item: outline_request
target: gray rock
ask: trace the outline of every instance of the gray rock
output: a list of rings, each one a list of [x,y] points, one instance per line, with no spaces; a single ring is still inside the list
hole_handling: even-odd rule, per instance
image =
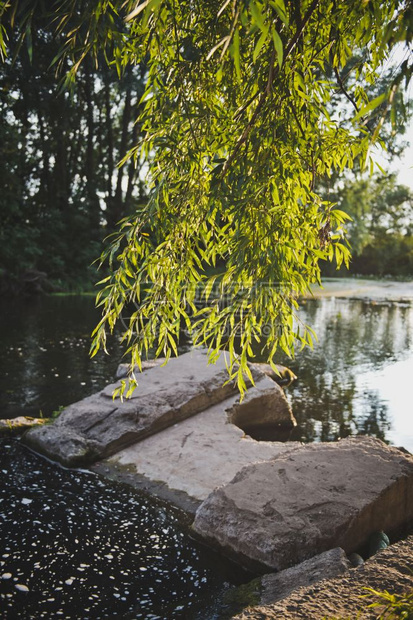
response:
[[[228,423],[227,412],[239,399],[239,394],[234,394],[225,401],[219,403],[196,415],[186,419],[120,451],[109,458],[93,465],[93,469],[107,476],[126,481],[151,492],[192,514],[214,489],[230,482],[239,470],[248,464],[266,460],[273,460],[276,456],[301,446],[300,442],[291,442],[255,441],[234,424]],[[265,376],[248,390],[257,396],[254,399],[258,413],[261,409],[259,396],[266,398],[267,390],[260,391],[261,381],[277,396],[280,388]]]
[[[163,358],[158,358],[150,360],[146,360],[142,361],[141,365],[142,369],[142,372],[146,371],[161,365],[165,362],[165,358],[161,357]],[[116,371],[115,378],[118,380],[126,378],[132,365],[125,363],[120,363]],[[137,367],[136,372],[138,376],[139,370]]]
[[[299,587],[308,586],[324,579],[329,579],[345,573],[351,567],[343,548],[335,548],[317,555],[297,565],[279,572],[265,575],[261,578],[261,592],[259,605],[267,605],[283,599]]]
[[[349,553],[358,549],[373,531],[393,531],[413,517],[413,458],[371,437],[360,437],[329,444],[311,444],[277,457],[273,461],[250,465],[239,472],[230,483],[216,490],[205,500],[197,511],[193,526],[194,534],[246,565],[254,568],[280,570],[290,567],[326,550],[339,546]]]
[[[351,565],[351,566],[355,568],[364,564],[364,560],[362,556],[357,553],[353,552],[354,553],[349,554],[348,558]]]
[[[266,376],[265,376],[249,390],[241,401],[239,400],[227,409],[227,413],[228,421],[242,429],[248,434],[250,428],[264,427],[274,425],[284,428],[292,429],[296,425],[296,421],[282,389],[277,384]]]
[[[327,579],[331,579],[347,572],[351,568],[343,549],[336,548],[318,555],[295,566],[276,573],[266,574],[238,587],[228,590],[224,597],[224,603],[229,616],[240,612],[247,607],[255,609],[262,609],[261,605],[271,605],[286,598],[297,589],[307,587]],[[263,618],[268,616],[260,616]]]
[[[270,364],[264,363],[255,363],[250,365],[257,368],[264,373],[274,381],[282,386],[288,386],[298,378],[289,368],[282,365],[277,364],[275,365],[277,369],[278,373],[274,371]]]
[[[206,351],[194,350],[179,357],[171,359],[166,366],[159,366],[140,376],[138,387],[130,398],[123,401],[113,399],[112,395],[119,383],[108,386],[102,391],[66,408],[52,426],[29,430],[24,437],[24,442],[33,449],[67,466],[85,465],[108,456],[136,442],[224,400],[238,391],[234,382],[226,383],[228,376],[224,355],[219,358],[215,364],[208,364]],[[255,381],[264,378],[260,371],[254,370]]]
[[[281,601],[264,606],[249,607],[235,617],[239,620],[303,620],[327,618],[348,618],[364,620],[386,616],[383,605],[385,601],[373,593],[370,589],[382,592],[386,591],[399,596],[411,596],[413,585],[412,559],[413,555],[413,535],[380,551],[362,565],[343,574],[293,591],[289,596]],[[367,606],[373,602],[381,604],[381,608],[372,609]]]

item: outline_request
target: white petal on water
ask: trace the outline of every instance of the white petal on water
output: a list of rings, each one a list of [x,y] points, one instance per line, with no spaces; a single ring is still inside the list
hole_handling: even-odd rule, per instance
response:
[[[2,579],[6,579],[6,580],[11,578],[12,576],[12,574],[10,573],[3,573],[2,575]]]
[[[33,500],[28,498],[22,498],[21,503],[25,505],[31,504]]]
[[[15,584],[15,588],[20,591],[23,592],[28,592],[29,590],[29,589],[26,585],[22,584]]]

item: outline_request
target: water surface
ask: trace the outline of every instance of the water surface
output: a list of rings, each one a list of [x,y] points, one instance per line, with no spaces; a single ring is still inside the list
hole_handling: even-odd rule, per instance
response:
[[[224,592],[248,577],[192,541],[178,516],[133,490],[100,478],[88,472],[66,470],[31,453],[16,441],[1,439],[0,447],[0,616],[10,620],[17,618],[184,618],[212,620],[225,614]],[[276,360],[289,364],[299,379],[285,391],[299,424],[290,438],[305,441],[332,441],[349,435],[368,434],[413,451],[410,384],[413,373],[413,307],[407,303],[383,303],[330,298],[304,302],[300,310],[301,319],[316,329],[319,339],[313,348],[298,352],[294,360]],[[17,301],[0,304],[0,417],[19,415],[47,415],[98,390],[112,381],[123,352],[117,335],[109,343],[110,354],[89,358],[90,334],[99,317],[92,297],[49,297],[23,302]]]
[[[413,375],[413,306],[408,303],[386,302],[374,302],[334,298],[324,298],[305,302],[300,309],[300,318],[316,330],[318,338],[313,349],[307,348],[297,353],[295,360],[282,360],[293,369],[299,379],[286,391],[299,425],[292,437],[304,441],[330,441],[351,435],[369,435],[377,437],[393,445],[402,446],[413,452],[413,419],[411,415],[411,404],[410,388]]]
[[[207,620],[220,617],[226,607],[222,599],[232,584],[248,580],[251,576],[191,540],[180,515],[126,486],[108,481],[88,472],[64,469],[33,454],[16,442],[0,439],[0,616],[6,620],[49,618],[91,619],[112,618],[132,619],[137,618],[153,619],[188,618]]]

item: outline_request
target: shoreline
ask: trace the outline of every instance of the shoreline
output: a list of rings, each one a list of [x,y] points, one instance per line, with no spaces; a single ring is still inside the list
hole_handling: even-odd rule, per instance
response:
[[[405,281],[400,281],[381,279],[353,278],[325,278],[322,282],[322,287],[315,285],[311,294],[306,295],[303,299],[338,298],[343,298],[370,301],[373,303],[388,302],[397,303],[413,303],[413,280]]]

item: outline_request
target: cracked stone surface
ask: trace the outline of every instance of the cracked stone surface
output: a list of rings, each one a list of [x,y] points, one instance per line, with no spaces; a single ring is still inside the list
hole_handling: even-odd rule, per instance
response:
[[[121,384],[117,383],[108,386],[100,392],[71,405],[65,409],[54,423],[29,431],[22,440],[33,449],[67,466],[83,466],[105,458],[119,451],[215,405],[238,393],[235,382],[227,383],[228,376],[224,352],[214,364],[208,364],[206,351],[193,350],[176,358],[171,359],[166,366],[154,366],[139,377],[139,385],[130,398],[122,401],[112,399],[113,391]],[[251,415],[262,416],[265,409],[273,401],[278,403],[271,414],[291,426],[295,422],[281,389],[257,368],[252,368],[252,374],[259,388],[252,388],[248,396]]]
[[[370,437],[347,438],[337,443],[310,444],[280,455],[273,460],[250,465],[241,470],[230,483],[214,491],[203,503],[197,511],[193,526],[194,533],[229,556],[252,568],[280,570],[290,567],[326,550],[339,546],[349,553],[358,549],[373,531],[391,531],[413,519],[413,457]]]
[[[155,481],[167,487],[169,492],[165,495],[177,505],[181,505],[180,496],[175,492],[183,492],[198,503],[206,499],[215,488],[230,482],[237,472],[247,464],[273,459],[280,454],[288,452],[300,446],[298,442],[283,443],[277,442],[255,441],[236,426],[228,421],[228,413],[238,401],[238,396],[233,396],[222,403],[217,404],[202,412],[119,452],[93,468],[107,475],[111,471],[114,477],[122,479],[122,470],[126,475],[123,479],[133,479],[133,474],[143,475],[147,481]],[[260,388],[251,388],[250,404],[255,393],[257,401],[255,405],[258,411],[261,396],[267,397],[269,390],[276,390],[276,396],[283,392],[269,378],[259,382]],[[290,421],[290,410],[286,408],[286,422]],[[158,492],[161,496],[165,487],[159,486]],[[267,391],[263,391],[261,383],[267,385]],[[141,484],[145,488],[145,479]],[[157,491],[151,485],[151,491]]]

